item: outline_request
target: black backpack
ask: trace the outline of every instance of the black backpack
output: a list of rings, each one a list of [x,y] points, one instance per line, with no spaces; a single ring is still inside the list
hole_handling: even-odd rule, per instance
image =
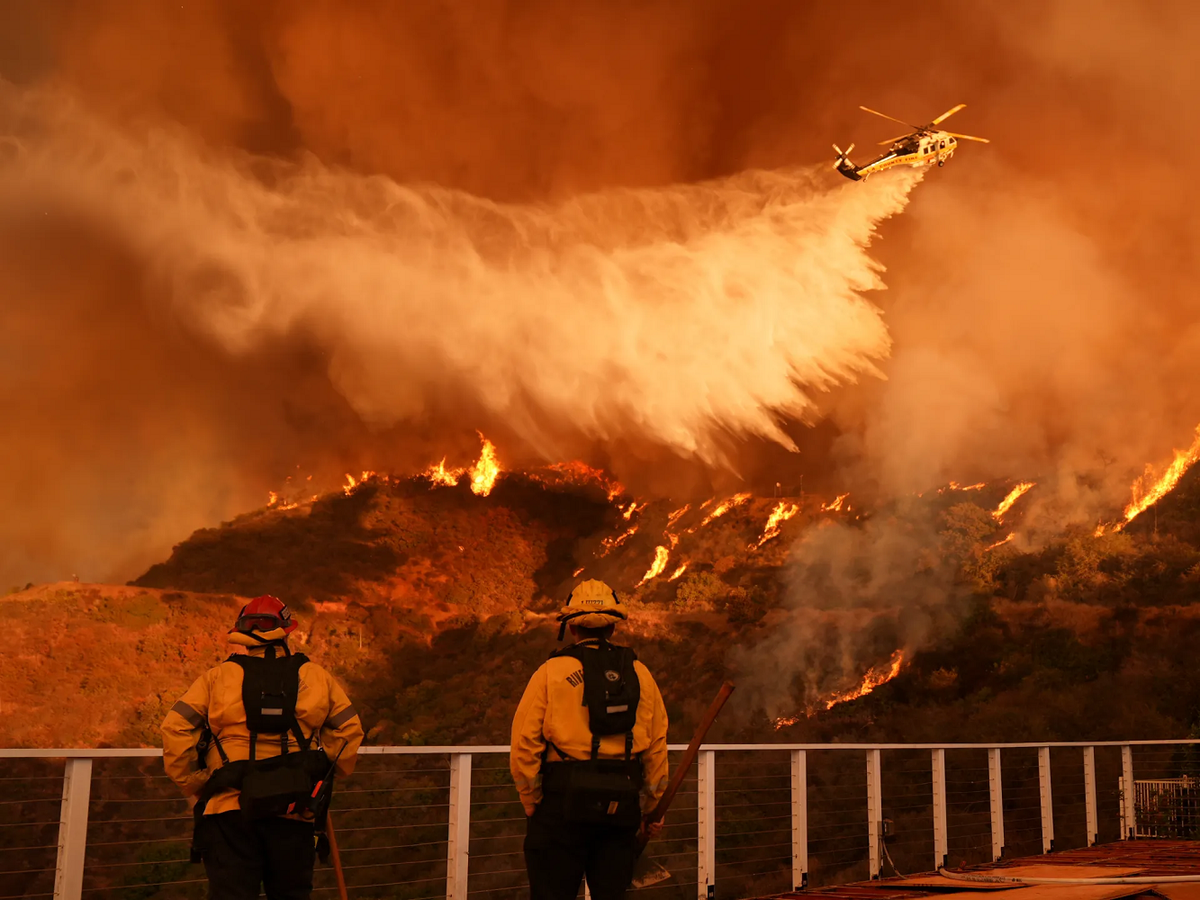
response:
[[[250,737],[248,760],[229,761],[218,736],[206,728],[199,748],[202,754],[205,738],[210,737],[223,763],[210,777],[199,794],[195,808],[195,817],[198,824],[208,802],[218,791],[233,788],[240,789],[239,805],[244,816],[252,820],[311,812],[318,824],[323,823],[331,797],[333,767],[323,749],[312,747],[313,736],[305,738],[294,713],[299,687],[299,670],[309,660],[304,654],[292,654],[276,657],[269,648],[267,657],[235,655],[226,660],[243,669],[242,698]],[[265,759],[256,759],[257,738],[263,734],[279,736],[280,755]],[[194,862],[198,854],[193,850]]]
[[[239,803],[245,817],[255,819],[313,811],[317,798],[312,791],[325,775],[330,764],[323,750],[311,748],[313,738],[304,736],[295,715],[299,683],[299,669],[309,660],[302,653],[273,658],[237,655],[228,659],[243,668],[242,696],[250,738],[248,766],[241,783]],[[279,735],[280,755],[263,760],[256,760],[256,744],[259,734]],[[295,736],[296,750],[289,750],[290,736]]]
[[[622,827],[635,827],[641,819],[640,794],[643,779],[641,760],[633,755],[633,732],[640,700],[640,681],[634,667],[636,655],[632,649],[615,645],[601,639],[596,646],[577,645],[555,652],[550,658],[567,656],[578,660],[583,666],[584,699],[589,711],[589,728],[592,734],[590,759],[544,764],[544,784],[547,790],[561,792],[564,796],[564,816],[568,821],[609,824]],[[624,759],[598,759],[601,737],[624,733],[626,746]]]

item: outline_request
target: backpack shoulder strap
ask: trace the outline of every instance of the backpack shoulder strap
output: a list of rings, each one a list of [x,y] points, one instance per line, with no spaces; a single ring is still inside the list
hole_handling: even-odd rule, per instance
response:
[[[294,702],[290,712],[290,730],[295,737],[299,750],[308,751],[316,737],[319,729],[315,729],[311,736],[305,737],[295,714],[295,707]],[[295,653],[286,657],[288,664],[292,667],[295,687],[294,700],[298,702],[299,688],[299,670],[311,660],[303,653]]]

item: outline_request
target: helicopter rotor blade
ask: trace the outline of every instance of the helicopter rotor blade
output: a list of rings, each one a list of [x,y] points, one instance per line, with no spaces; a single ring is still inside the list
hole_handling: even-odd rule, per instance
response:
[[[860,105],[860,109],[892,121],[896,122],[916,131],[922,130],[920,126],[916,126],[899,119]]]
[[[965,107],[966,103],[960,103],[951,109],[940,115],[929,124],[932,126],[936,126]]]
[[[883,141],[879,141],[879,146],[888,146],[902,139],[911,136],[906,134],[907,135],[900,135],[896,137]]]
[[[951,132],[943,132],[945,133],[959,139],[963,139],[980,142],[990,143],[990,140],[985,138],[974,136]]]

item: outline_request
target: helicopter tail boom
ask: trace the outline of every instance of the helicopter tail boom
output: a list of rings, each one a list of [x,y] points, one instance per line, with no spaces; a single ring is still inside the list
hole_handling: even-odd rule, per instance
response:
[[[852,180],[860,180],[863,178],[858,173],[857,167],[850,160],[849,155],[853,150],[855,145],[852,142],[844,152],[838,145],[832,144],[833,148],[838,155],[833,167],[837,171]]]

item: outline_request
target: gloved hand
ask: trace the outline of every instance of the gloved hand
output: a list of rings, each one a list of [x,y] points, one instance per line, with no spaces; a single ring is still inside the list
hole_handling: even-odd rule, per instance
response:
[[[653,822],[644,818],[642,822],[642,830],[643,834],[647,840],[655,838],[659,836],[663,830],[664,824],[661,819]]]

